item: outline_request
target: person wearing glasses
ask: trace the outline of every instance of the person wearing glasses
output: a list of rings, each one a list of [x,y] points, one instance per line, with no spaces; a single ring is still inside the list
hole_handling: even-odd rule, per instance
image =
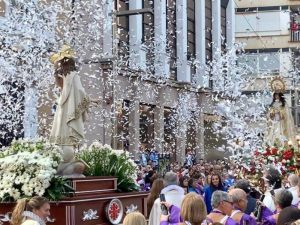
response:
[[[254,218],[243,212],[247,209],[247,205],[248,201],[246,192],[241,189],[237,188],[236,188],[229,190],[229,195],[230,195],[233,201],[233,208],[234,208],[231,214],[231,218],[233,219],[241,225],[247,224],[248,225],[257,225],[255,218]]]
[[[233,202],[231,197],[227,192],[216,190],[212,195],[211,202],[213,209],[209,214],[207,217],[207,220],[209,224],[220,223],[226,225],[240,225],[236,221],[231,218],[230,217],[231,214],[233,209]]]

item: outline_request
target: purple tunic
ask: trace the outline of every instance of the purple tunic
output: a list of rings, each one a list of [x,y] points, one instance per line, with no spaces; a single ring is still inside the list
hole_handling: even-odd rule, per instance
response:
[[[254,218],[249,215],[244,213],[240,221],[240,225],[246,225],[244,224],[249,225],[257,225],[257,223],[255,219],[256,218]]]
[[[274,211],[273,213],[269,208],[265,207],[262,208],[261,216],[262,220],[263,220],[273,215],[274,215]]]
[[[229,217],[228,217],[224,225],[239,225],[236,221]],[[211,222],[213,225],[214,222],[209,218],[206,219],[209,225]]]
[[[226,221],[225,225],[239,225],[236,221],[229,217]]]
[[[160,225],[178,225],[179,223],[183,221],[180,216],[180,208],[176,207],[178,206],[172,205],[169,210],[170,214],[169,217],[169,221],[162,221],[161,220]]]
[[[269,216],[265,218],[264,217],[262,221],[262,225],[276,225],[276,220],[272,217],[274,216]]]

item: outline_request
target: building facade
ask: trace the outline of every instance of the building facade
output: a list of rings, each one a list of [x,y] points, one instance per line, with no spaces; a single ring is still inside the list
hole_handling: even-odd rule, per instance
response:
[[[252,76],[256,79],[244,90],[250,92],[261,91],[268,87],[271,80],[276,76],[280,76],[285,80],[287,88],[285,95],[288,103],[292,108],[295,120],[295,125],[299,128],[299,103],[298,82],[297,78],[299,71],[299,65],[298,61],[299,55],[299,11],[300,1],[293,0],[263,1],[255,1],[236,1],[236,40],[245,44],[245,54],[238,58],[239,63],[243,63],[249,65],[249,76]]]
[[[122,148],[132,152],[136,157],[141,149],[155,150],[161,153],[170,153],[173,160],[183,161],[187,150],[193,150],[198,157],[204,157],[205,150],[213,150],[214,146],[205,147],[206,142],[210,143],[211,132],[206,138],[205,126],[209,126],[210,122],[206,120],[212,113],[211,93],[213,89],[213,84],[210,80],[206,68],[207,64],[223,50],[233,45],[235,40],[234,0],[132,0],[104,1],[103,10],[105,21],[105,26],[99,26],[102,31],[101,48],[98,59],[89,60],[92,53],[86,54],[81,67],[82,79],[86,85],[94,82],[93,89],[87,88],[88,93],[101,100],[101,104],[91,109],[90,118],[86,123],[87,132],[86,136],[88,141],[98,140],[115,148]],[[39,118],[49,122],[39,126],[39,134],[47,135],[51,118],[51,106],[44,106],[39,111]],[[87,74],[94,74],[93,78],[85,75]],[[2,8],[8,7],[1,4]]]

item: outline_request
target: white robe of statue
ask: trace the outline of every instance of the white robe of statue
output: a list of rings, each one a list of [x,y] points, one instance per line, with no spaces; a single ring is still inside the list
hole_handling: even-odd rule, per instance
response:
[[[80,141],[84,139],[84,122],[86,119],[90,101],[81,83],[79,75],[75,72],[71,72],[71,73],[64,77],[63,78],[63,88],[60,96],[58,100],[56,111],[54,116],[54,120],[50,136],[50,142],[58,145],[62,147],[62,152],[63,162],[58,166],[57,173],[59,175],[63,175],[69,177],[81,177],[86,165],[81,161],[77,161],[75,158],[74,147],[79,145]]]
[[[295,136],[294,125],[294,121],[291,113],[286,103],[284,107],[283,107],[281,102],[277,99],[269,110],[268,115],[268,125],[267,132],[265,138],[265,144],[272,146],[275,144],[280,145],[281,145],[286,141],[293,141]]]
[[[80,141],[84,139],[84,121],[86,120],[89,104],[89,99],[81,83],[80,78],[77,72],[72,72],[63,78],[63,87],[61,95],[58,100],[57,108],[54,116],[54,120],[51,132],[50,138],[50,142],[63,146],[74,146],[78,145]]]

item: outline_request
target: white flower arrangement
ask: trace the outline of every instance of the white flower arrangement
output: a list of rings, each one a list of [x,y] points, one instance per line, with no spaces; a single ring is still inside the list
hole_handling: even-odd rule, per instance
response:
[[[44,195],[46,190],[50,185],[52,180],[55,176],[57,167],[61,160],[61,153],[59,147],[49,143],[43,139],[38,139],[34,140],[14,140],[11,146],[0,152],[0,201],[16,200],[25,196],[29,197],[37,195],[40,196]]]
[[[116,176],[118,179],[117,184],[119,191],[131,191],[138,190],[139,186],[136,181],[137,177],[137,173],[136,170],[137,166],[135,162],[130,158],[130,154],[128,151],[120,150],[116,150],[112,149],[110,145],[103,145],[99,142],[93,142],[88,149],[82,149],[79,153],[79,157],[83,160],[88,163],[89,167],[85,172],[85,176]]]

